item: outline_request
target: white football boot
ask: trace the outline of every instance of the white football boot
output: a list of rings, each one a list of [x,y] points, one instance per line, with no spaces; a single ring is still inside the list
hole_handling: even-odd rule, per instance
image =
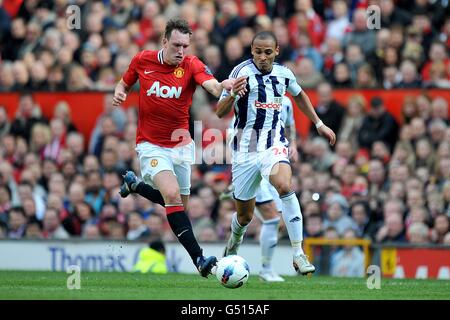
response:
[[[271,269],[264,269],[260,271],[259,276],[261,280],[268,282],[284,282],[285,280],[274,271]]]
[[[297,272],[303,275],[306,275],[310,273],[314,273],[315,271],[315,267],[309,261],[306,255],[305,254],[301,254],[293,257],[293,266],[296,271]]]

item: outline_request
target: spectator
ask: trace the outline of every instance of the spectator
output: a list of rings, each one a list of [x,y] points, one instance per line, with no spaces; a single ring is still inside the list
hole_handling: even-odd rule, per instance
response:
[[[377,82],[380,83],[383,81],[383,73],[382,73],[384,65],[383,64],[383,60],[385,53],[387,47],[388,47],[391,35],[391,31],[386,28],[382,28],[377,32],[376,37],[376,41],[375,48],[372,52],[367,54],[367,61],[374,69],[375,74]]]
[[[126,234],[124,225],[116,221],[112,220],[105,222],[106,229],[108,230],[107,233],[107,238],[111,240],[123,240]]]
[[[357,227],[355,231],[357,238],[368,238],[372,240],[375,235],[375,231],[374,225],[370,211],[370,208],[368,203],[364,201],[357,201],[352,204],[350,214],[352,218],[355,222]]]
[[[97,240],[102,238],[100,231],[97,225],[93,224],[89,224],[85,226],[82,233],[82,238],[87,239],[93,240]]]
[[[331,168],[337,159],[336,155],[331,151],[329,145],[325,139],[321,137],[315,137],[311,142],[311,157],[312,155],[311,163],[314,169],[318,171],[326,171]]]
[[[403,124],[409,124],[413,118],[419,117],[419,113],[417,104],[416,103],[416,99],[415,97],[410,95],[406,95],[403,102],[401,111],[402,115],[402,120]]]
[[[402,25],[407,25],[411,23],[411,18],[409,14],[405,11],[395,6],[395,5],[393,0],[380,0],[381,18],[381,24],[384,29],[384,27],[388,28],[392,26],[397,24]]]
[[[363,96],[355,94],[350,97],[348,101],[348,105],[346,109],[343,117],[342,124],[338,133],[338,141],[344,140],[345,141],[349,141],[353,150],[356,150],[358,146],[357,137],[359,131],[363,122],[364,116],[364,112],[366,108],[366,102]]]
[[[311,40],[309,35],[305,33],[299,34],[298,46],[295,50],[293,59],[298,62],[305,58],[307,58],[313,62],[314,68],[317,70],[322,70],[323,64],[323,59],[321,55],[317,49],[312,46]]]
[[[331,75],[333,86],[336,88],[347,88],[351,87],[352,83],[349,66],[344,62],[339,62],[341,63],[337,63],[334,67],[332,77]]]
[[[367,28],[367,16],[366,10],[361,8],[362,9],[357,9],[353,12],[352,29],[351,31],[345,34],[343,41],[345,46],[352,44],[359,46],[363,50],[365,55],[372,52],[375,48],[376,40],[376,35],[374,31]]]
[[[216,17],[214,25],[214,33],[218,34],[222,36],[219,41],[219,45],[225,44],[225,39],[227,39],[231,36],[235,36],[243,25],[243,21],[241,19],[238,15],[238,9],[237,4],[233,1],[229,0],[225,0],[220,3],[219,8],[219,13]]]
[[[345,230],[349,228],[356,229],[356,225],[354,221],[348,216],[349,207],[348,203],[345,198],[340,194],[334,194],[327,201],[328,209],[326,214],[326,218],[324,222],[324,228],[332,227],[335,228],[339,235],[343,235]]]
[[[190,220],[192,224],[194,235],[197,237],[204,228],[209,227],[213,227],[213,225],[207,210],[203,201],[197,196],[192,196],[189,201],[189,205],[188,214]]]
[[[374,88],[378,87],[378,86],[374,72],[372,68],[369,64],[366,63],[358,67],[356,74],[356,78],[355,87],[358,88],[365,89]]]
[[[318,84],[324,80],[322,74],[315,68],[313,63],[310,59],[305,57],[301,59],[296,67],[295,66],[294,72],[297,78],[298,83],[301,84],[302,88],[308,89],[309,88],[316,88]]]
[[[20,95],[18,109],[15,120],[11,123],[10,133],[15,136],[20,136],[26,139],[26,141],[29,141],[33,125],[37,123],[46,123],[47,121],[41,116],[41,112],[39,108],[36,104],[31,94],[27,92],[25,92]]]
[[[15,84],[15,80],[13,67],[13,63],[9,61],[4,61],[0,67],[0,92],[8,92],[13,91]]]
[[[449,124],[448,113],[448,102],[444,99],[441,97],[437,97],[432,101],[431,106],[431,119],[439,119],[443,121],[448,125]]]
[[[216,242],[219,240],[218,235],[216,231],[213,226],[206,226],[200,230],[200,233],[198,234],[198,238],[200,242]]]
[[[399,88],[417,88],[421,87],[422,83],[420,79],[418,74],[416,65],[411,61],[410,60],[406,60],[401,63],[400,68],[401,75],[402,79],[397,85],[396,87]]]
[[[389,114],[385,109],[384,104],[382,99],[378,97],[374,97],[371,101],[371,108],[368,113],[368,114],[364,119],[358,135],[358,140],[360,147],[371,149],[373,143],[379,140],[384,142],[389,146],[390,150],[393,150],[395,142],[397,141],[398,125],[392,115]]]
[[[11,208],[8,214],[9,218],[8,223],[8,238],[15,239],[19,239],[23,237],[25,233],[26,225],[26,217],[24,209],[21,207],[15,207]]]
[[[333,76],[332,74],[337,64],[341,63],[344,59],[344,55],[342,49],[341,43],[338,39],[331,37],[327,37],[322,47],[321,53],[323,57],[324,63],[322,71],[324,76],[325,77],[330,80],[333,80]]]
[[[5,184],[0,184],[0,222],[7,223],[8,219],[7,215],[12,206],[11,200],[12,194],[10,188]]]
[[[408,229],[408,238],[410,243],[417,244],[426,244],[430,242],[429,237],[429,229],[424,223],[418,222],[414,222]]]
[[[400,213],[393,213],[385,217],[385,221],[382,227],[378,231],[376,235],[376,242],[405,242],[406,238],[404,225],[402,217]]]
[[[32,222],[27,224],[24,236],[25,239],[41,239],[45,238],[43,236],[41,224],[36,221]]]
[[[43,194],[41,189],[36,183],[31,173],[27,173],[28,177],[24,175],[22,180],[18,185],[17,190],[19,197],[20,203],[17,204],[23,204],[23,201],[30,198],[34,200],[36,208],[36,217],[38,220],[42,220],[45,211],[46,205],[44,200],[45,194]]]
[[[339,277],[364,277],[365,273],[365,264],[364,255],[360,247],[352,245],[347,245],[337,252],[332,256],[332,262],[331,275]],[[356,237],[355,231],[352,229],[347,229],[343,234],[343,239],[349,239],[347,240],[355,239]]]
[[[50,122],[50,126],[51,140],[46,146],[43,151],[43,157],[52,159],[60,163],[61,151],[65,146],[66,138],[66,128],[64,123],[61,119],[57,118],[53,118]]]
[[[283,64],[284,62],[292,61],[295,53],[293,48],[290,46],[289,39],[289,33],[284,19],[276,18],[273,21],[273,31],[277,39],[280,49],[280,53],[277,57],[277,61]]]
[[[357,72],[360,67],[365,64],[365,60],[363,52],[360,46],[355,44],[349,44],[346,48],[345,54],[345,58],[344,60],[347,65],[349,69],[350,75],[350,80],[352,84],[355,84],[357,79]]]
[[[16,60],[19,56],[19,52],[23,43],[24,43],[26,34],[26,26],[25,21],[22,17],[18,17],[13,19],[11,23],[11,29],[10,34],[2,39],[2,42],[8,43],[8,46],[3,47],[1,53],[2,59],[7,60]]]
[[[45,124],[41,123],[36,123],[32,128],[31,132],[30,151],[31,151],[38,154],[42,160],[43,158],[44,160],[45,156],[44,151],[46,147],[50,142],[51,138],[51,132],[49,126]]]
[[[335,132],[339,132],[341,124],[345,111],[343,107],[339,103],[334,100],[332,88],[330,84],[326,82],[323,82],[318,85],[317,89],[318,95],[318,101],[316,111],[319,117],[324,123],[326,125]],[[317,131],[312,125],[310,132],[313,137],[317,135]]]
[[[8,115],[6,112],[5,107],[0,105],[0,139],[7,135],[9,132],[11,125],[10,121],[9,123]]]
[[[76,127],[72,121],[71,114],[71,110],[69,104],[65,101],[59,101],[55,106],[53,117],[54,118],[58,118],[62,120],[64,124],[67,131],[67,133],[76,132],[78,131]]]
[[[145,225],[141,215],[137,212],[131,211],[133,212],[128,213],[127,215],[127,219],[128,231],[126,237],[129,240],[142,240],[146,239],[150,236],[150,232],[149,228]]]
[[[294,4],[295,12],[291,16],[288,22],[288,29],[290,37],[292,47],[297,48],[299,44],[298,41],[300,35],[304,33],[305,34],[310,34],[312,46],[318,49],[324,38],[326,29],[321,17],[316,13],[311,0],[296,0]]]
[[[337,0],[332,2],[333,20],[329,22],[327,27],[326,38],[332,37],[340,41],[342,41],[346,33],[351,26],[350,22],[348,17],[349,17],[348,9],[346,1],[341,0]]]
[[[149,243],[148,248],[144,248],[140,250],[139,255],[139,259],[137,263],[133,267],[133,271],[137,271],[143,273],[147,273],[164,274],[168,272],[167,264],[165,254],[166,251],[163,242],[156,240]]]
[[[64,229],[60,222],[57,211],[52,209],[46,209],[43,220],[43,237],[47,239],[68,239],[70,236],[68,232]]]
[[[447,215],[443,214],[439,214],[435,216],[434,221],[433,228],[431,231],[431,240],[436,243],[443,244],[447,234],[450,232],[450,223],[449,218]]]
[[[322,237],[324,232],[323,221],[323,217],[319,214],[312,214],[308,215],[305,221],[305,238],[308,237]],[[306,218],[306,213],[305,216]]]

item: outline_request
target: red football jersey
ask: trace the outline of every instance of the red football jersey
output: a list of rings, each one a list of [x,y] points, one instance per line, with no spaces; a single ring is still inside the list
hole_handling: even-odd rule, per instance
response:
[[[164,63],[162,50],[158,51],[143,50],[133,57],[128,69],[123,76],[123,80],[128,86],[132,86],[138,79],[140,83],[139,102],[139,111],[136,143],[146,141],[164,147],[172,147],[188,144],[191,140],[189,133],[189,110],[196,87],[206,81],[214,78],[209,69],[196,56],[186,56],[178,67]]]

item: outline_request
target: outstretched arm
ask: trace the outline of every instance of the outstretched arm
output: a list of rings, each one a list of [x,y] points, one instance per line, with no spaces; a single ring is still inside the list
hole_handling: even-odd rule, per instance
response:
[[[334,132],[322,122],[315,111],[313,106],[309,98],[303,90],[299,94],[294,97],[296,103],[300,110],[314,123],[319,134],[324,137],[329,141],[330,145],[334,145],[336,141],[336,136]]]
[[[232,90],[235,83],[238,80],[246,79],[246,77],[241,77],[237,79],[227,79],[220,82],[214,78],[206,81],[202,83],[202,86],[210,93],[216,97],[220,97],[221,94],[223,90],[225,90],[229,92]],[[246,94],[243,91],[235,89],[236,90],[234,91],[240,95]],[[245,84],[244,87],[245,89]]]
[[[216,110],[216,115],[220,118],[221,118],[228,114],[231,110],[235,102],[238,95],[241,96],[245,95],[247,91],[246,87],[247,83],[246,81],[246,77],[241,77],[237,79],[236,79],[231,89],[231,93],[230,95],[223,98],[219,101]]]
[[[218,80],[214,78],[203,82],[202,87],[210,93],[216,97],[220,97],[221,94],[223,90],[225,90],[230,91],[234,82],[234,79],[228,79],[221,82],[218,82]]]

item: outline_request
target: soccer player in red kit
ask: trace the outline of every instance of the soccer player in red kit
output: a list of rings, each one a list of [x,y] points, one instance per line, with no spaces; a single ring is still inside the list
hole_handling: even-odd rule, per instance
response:
[[[127,93],[136,81],[140,82],[138,121],[136,148],[139,159],[143,181],[139,181],[134,173],[130,171],[125,174],[120,196],[125,197],[132,192],[136,192],[150,200],[165,206],[168,220],[172,230],[180,242],[188,252],[200,274],[204,277],[208,276],[217,261],[216,256],[205,257],[193,233],[191,223],[185,212],[190,191],[190,183],[191,165],[194,161],[195,147],[189,133],[189,110],[196,86],[199,85],[218,98],[223,90],[231,91],[234,80],[224,80],[221,84],[216,80],[207,67],[196,56],[187,56],[186,51],[189,45],[192,31],[185,20],[172,20],[167,23],[163,40],[163,48],[158,51],[145,50],[137,54],[132,60],[127,70],[115,88],[113,103],[116,107],[125,101]]]

